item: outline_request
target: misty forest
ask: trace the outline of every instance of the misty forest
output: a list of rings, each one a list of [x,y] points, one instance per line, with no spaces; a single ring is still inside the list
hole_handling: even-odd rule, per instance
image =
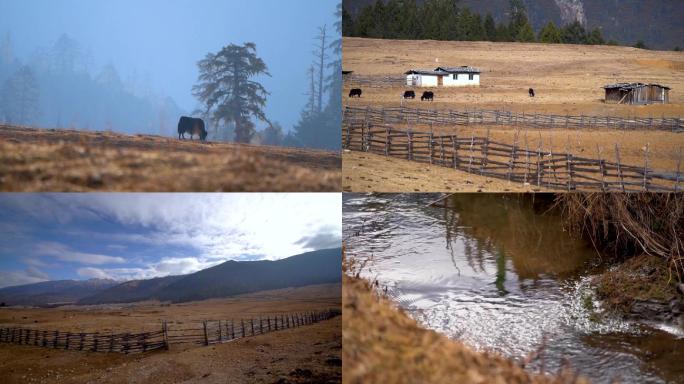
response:
[[[107,130],[133,134],[155,134],[174,137],[179,117],[184,114],[192,114],[205,119],[209,133],[208,140],[338,150],[340,146],[339,129],[341,122],[341,22],[336,22],[332,28],[324,25],[313,31],[311,65],[306,69],[308,82],[303,89],[293,89],[293,98],[307,97],[307,102],[296,125],[287,129],[277,122],[269,119],[266,104],[270,93],[258,80],[269,75],[269,67],[278,63],[265,63],[259,56],[258,47],[252,42],[229,42],[217,52],[208,52],[204,58],[185,58],[197,61],[198,79],[191,92],[197,98],[197,108],[193,111],[182,110],[171,98],[156,93],[152,88],[149,76],[135,73],[123,77],[112,63],[100,68],[93,68],[89,50],[67,34],[62,34],[47,48],[36,50],[27,60],[21,60],[14,54],[12,37],[8,32],[0,41],[0,122],[48,128],[66,128],[84,130]],[[338,5],[336,14],[341,21],[342,6]]]

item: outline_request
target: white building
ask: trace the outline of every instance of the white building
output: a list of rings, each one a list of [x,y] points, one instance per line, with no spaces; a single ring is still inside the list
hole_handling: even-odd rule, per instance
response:
[[[423,87],[460,86],[479,86],[480,78],[480,71],[476,68],[465,66],[460,67],[438,67],[433,70],[410,70],[405,73],[408,86]]]

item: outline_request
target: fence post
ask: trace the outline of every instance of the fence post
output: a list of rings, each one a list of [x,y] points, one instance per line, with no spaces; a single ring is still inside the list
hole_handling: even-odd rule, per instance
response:
[[[203,322],[203,326],[205,345],[208,346],[209,344],[207,328],[207,322],[205,319]]]
[[[620,180],[620,184],[621,190],[624,194],[625,190],[623,173],[621,167],[621,166],[619,146],[616,142],[615,146],[615,150],[617,167],[617,173]]]
[[[98,350],[99,336],[99,332],[96,332],[93,336],[93,347],[92,351],[97,352]]]
[[[79,350],[83,350],[84,342],[85,338],[85,334],[84,333],[80,333],[80,337]]]
[[[162,323],[163,338],[164,346],[165,350],[169,350],[168,331],[167,324],[166,320],[163,320]]]
[[[263,320],[260,314],[259,322],[260,334],[261,334],[265,333],[263,331]]]
[[[605,167],[604,162],[602,158],[602,153],[601,149],[597,143],[596,148],[597,146],[597,151],[599,164],[599,168],[601,175],[601,191],[604,192],[606,191],[605,174]]]
[[[648,175],[647,177],[648,171],[648,161],[649,143],[646,143],[645,149],[644,170],[643,187],[645,191],[648,191]]]
[[[680,147],[679,150],[679,155],[677,164],[676,179],[674,190],[675,193],[679,191],[680,177],[680,173],[682,158],[682,147]]]
[[[244,319],[241,319],[241,333],[242,331],[241,337],[245,337],[246,336],[245,332]]]
[[[44,330],[43,333],[42,342],[42,346],[45,347],[47,346],[47,331]]]
[[[235,339],[234,321],[232,318],[231,321],[231,339]]]
[[[123,343],[123,348],[124,354],[128,354],[130,349],[130,343],[129,339],[130,337],[130,333],[126,333],[124,334]]]
[[[109,346],[109,352],[113,352],[114,348],[114,342],[115,342],[113,333],[110,333]]]
[[[268,330],[270,333],[271,329],[271,321],[270,316],[267,316],[267,320]]]
[[[69,349],[70,339],[71,333],[69,332],[68,331],[66,335],[65,350],[67,350]]]
[[[254,323],[253,318],[250,318],[251,333],[253,337],[255,334],[254,327]]]
[[[59,331],[55,330],[57,331],[54,331],[53,348],[55,348],[55,350],[58,346]]]

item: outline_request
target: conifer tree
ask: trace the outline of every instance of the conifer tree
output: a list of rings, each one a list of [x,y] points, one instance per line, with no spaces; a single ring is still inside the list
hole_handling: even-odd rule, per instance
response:
[[[249,144],[254,134],[254,125],[251,120],[252,116],[262,121],[268,121],[263,110],[268,92],[254,77],[261,75],[270,76],[266,64],[256,55],[256,45],[252,43],[246,43],[242,46],[231,44],[223,48],[216,54],[210,53],[198,63],[199,69],[199,83],[193,87],[193,93],[205,106],[205,115],[210,115],[215,125],[222,122],[227,125],[231,123],[235,124],[235,141]]]

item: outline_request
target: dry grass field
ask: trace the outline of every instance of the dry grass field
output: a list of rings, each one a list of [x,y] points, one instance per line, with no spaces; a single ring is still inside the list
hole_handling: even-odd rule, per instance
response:
[[[407,69],[470,65],[482,70],[480,87],[442,88],[435,90],[435,100],[429,108],[468,109],[501,109],[529,113],[658,117],[663,116],[684,117],[684,52],[652,51],[627,47],[514,43],[421,41],[367,39],[345,37],[343,41],[343,65],[345,70],[351,70],[360,75],[402,75]],[[603,104],[603,85],[616,82],[655,82],[671,87],[669,105],[634,106]],[[366,88],[361,99],[346,99],[345,103],[395,106],[399,104],[402,87],[392,89]],[[425,107],[428,102],[406,101],[409,106]],[[535,89],[536,97],[530,98],[526,92],[530,87]]]
[[[533,185],[527,185],[494,178],[486,177],[430,164],[419,164],[407,160],[394,158],[376,154],[356,151],[344,151],[343,156],[343,192],[432,192],[436,191],[453,192],[544,192],[546,188]]]
[[[359,75],[396,76],[411,68],[433,68],[440,65],[449,66],[469,65],[482,69],[481,87],[433,88],[436,101],[401,100],[400,96],[406,87],[364,88],[362,98],[345,98],[346,105],[396,107],[402,105],[415,108],[464,110],[484,109],[543,114],[593,115],[623,117],[684,117],[684,52],[649,51],[625,47],[474,42],[411,41],[344,38],[344,68]],[[648,152],[648,164],[651,169],[675,171],[680,162],[684,141],[684,134],[665,131],[598,129],[543,129],[497,126],[489,130],[492,139],[536,150],[541,145],[544,151],[569,152],[578,156],[616,161],[615,144],[619,144],[621,163],[643,166]],[[670,86],[670,104],[634,106],[604,104],[602,86],[616,81],[655,82]],[[437,133],[456,133],[461,137],[486,136],[486,129],[475,125],[454,127],[418,125],[411,127],[417,131],[433,131]],[[366,184],[351,166],[343,165],[343,186]],[[423,177],[405,185],[404,191],[421,190],[427,179]],[[377,180],[383,180],[395,168],[375,170]],[[408,164],[416,174],[425,166]],[[532,86],[537,96],[531,99],[526,92]],[[384,190],[371,185],[358,190]],[[458,177],[455,184],[463,183],[465,179]],[[346,83],[345,94],[350,89]]]
[[[0,126],[0,190],[5,191],[198,191],[340,191],[340,153],[314,150],[221,143],[180,141],[174,138],[145,135],[126,135],[118,133],[36,129],[10,126]]]
[[[41,383],[45,382],[76,383],[98,382],[107,383],[170,383],[174,382],[241,383],[270,383],[277,382],[288,383],[339,382],[341,378],[341,319],[337,317],[316,324],[274,332],[207,347],[188,344],[171,345],[170,350],[131,355],[56,350],[22,345],[0,344],[0,373],[5,383]],[[333,284],[263,292],[229,298],[170,305],[150,302],[143,303],[38,309],[3,308],[0,312],[0,324],[31,326],[39,329],[90,330],[124,330],[159,329],[161,319],[192,323],[207,319],[246,318],[251,316],[333,308],[341,307],[340,284]]]

